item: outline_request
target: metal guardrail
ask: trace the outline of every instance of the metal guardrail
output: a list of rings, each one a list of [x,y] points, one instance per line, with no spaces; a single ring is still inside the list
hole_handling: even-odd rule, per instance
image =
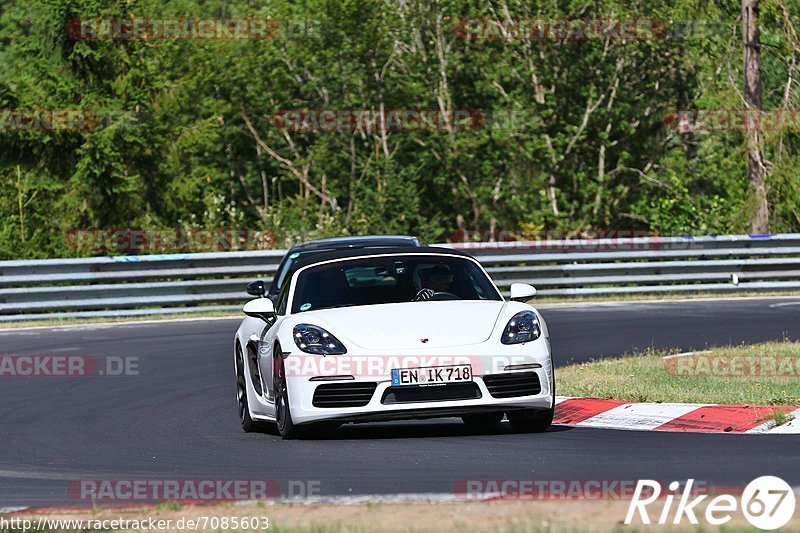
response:
[[[503,292],[514,282],[532,283],[542,296],[607,295],[632,293],[719,292],[800,290],[800,234],[760,236],[735,235],[698,237],[591,239],[449,244],[438,245],[467,251],[477,256]],[[0,321],[79,317],[103,317],[236,310],[249,298],[244,289],[249,280],[260,278],[270,282],[285,250],[110,257],[0,262]]]

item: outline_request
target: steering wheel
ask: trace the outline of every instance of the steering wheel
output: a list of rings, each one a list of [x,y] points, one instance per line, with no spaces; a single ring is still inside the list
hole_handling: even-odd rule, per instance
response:
[[[452,300],[456,300],[460,299],[458,296],[452,293],[443,291],[435,292],[431,289],[423,288],[415,296],[412,301],[428,301],[426,300],[435,301]]]
[[[431,298],[431,300],[440,300],[438,301],[447,300],[457,300],[462,299],[456,295],[450,292],[441,291],[439,292],[435,292]]]

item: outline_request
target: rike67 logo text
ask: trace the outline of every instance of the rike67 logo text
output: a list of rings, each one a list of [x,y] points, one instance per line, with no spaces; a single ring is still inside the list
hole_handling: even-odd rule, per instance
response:
[[[662,497],[662,485],[656,480],[638,480],[624,523],[629,525],[637,521],[637,515],[642,524],[656,523],[662,525],[668,524],[679,525],[685,519],[693,525],[699,524],[698,515],[702,516],[709,525],[720,526],[729,522],[735,513],[740,511],[751,525],[762,530],[774,530],[784,526],[793,516],[795,508],[795,495],[791,487],[782,479],[774,476],[762,476],[750,482],[744,489],[739,499],[731,494],[721,494],[705,502],[704,513],[700,513],[699,507],[710,495],[704,494],[694,497],[693,490],[694,480],[690,479],[682,486],[677,480],[669,484],[668,491],[663,499],[663,506],[652,523],[649,511],[654,511],[656,506],[648,507]]]

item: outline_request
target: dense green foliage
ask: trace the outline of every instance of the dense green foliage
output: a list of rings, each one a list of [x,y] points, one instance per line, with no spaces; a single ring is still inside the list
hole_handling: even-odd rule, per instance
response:
[[[20,131],[0,124],[0,258],[68,256],[88,253],[69,245],[70,230],[119,228],[252,229],[275,233],[275,247],[301,238],[360,233],[411,233],[435,243],[458,231],[510,232],[531,238],[543,231],[563,232],[632,229],[662,234],[746,232],[751,205],[744,134],[740,129],[680,132],[668,120],[679,109],[741,109],[742,51],[739,6],[736,2],[577,0],[559,2],[444,0],[176,0],[4,0],[0,14],[0,110],[71,109],[98,114],[100,125],[81,132],[67,129]],[[68,30],[70,20],[98,18],[272,18],[280,28],[274,38],[250,40],[131,39],[75,40]],[[477,18],[652,18],[683,31],[652,39],[479,39],[459,31],[459,20]],[[288,131],[272,118],[282,110],[481,110],[491,120],[476,128],[445,127],[438,131],[382,131],[380,127],[350,131]],[[797,109],[798,2],[794,0],[761,0],[763,107]],[[793,129],[765,132],[771,231],[800,231],[799,119]]]

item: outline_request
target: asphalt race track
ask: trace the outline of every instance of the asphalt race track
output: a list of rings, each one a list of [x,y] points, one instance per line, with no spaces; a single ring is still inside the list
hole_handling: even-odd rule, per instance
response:
[[[243,434],[237,419],[231,349],[238,320],[207,320],[199,321],[0,332],[0,354],[59,354],[99,356],[139,356],[142,368],[140,376],[73,378],[0,378],[0,507],[87,504],[71,498],[66,491],[70,479],[276,479],[285,492],[290,480],[318,482],[322,496],[407,493],[450,493],[459,480],[475,479],[598,480],[683,480],[691,478],[722,486],[742,485],[761,475],[779,475],[794,486],[800,485],[799,436],[653,433],[557,427],[541,435],[515,435],[505,423],[489,431],[471,434],[457,419],[345,426],[326,439],[285,441],[269,434]],[[549,325],[557,364],[625,353],[636,348],[700,348],[711,345],[800,338],[800,298],[681,302],[601,304],[542,307]]]

